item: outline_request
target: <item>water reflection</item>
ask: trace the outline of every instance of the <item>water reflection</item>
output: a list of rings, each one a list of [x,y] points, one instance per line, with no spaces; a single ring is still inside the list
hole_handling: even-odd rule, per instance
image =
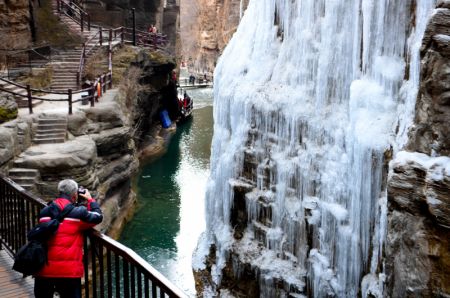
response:
[[[209,171],[210,147],[213,129],[212,110],[212,90],[199,90],[189,91],[189,95],[193,98],[195,106],[192,119],[179,126],[170,143],[166,154],[156,161],[143,165],[135,182],[135,188],[138,195],[139,207],[133,219],[125,228],[120,241],[134,250],[153,266],[190,296],[195,296],[194,284],[191,265],[191,256],[201,232],[205,229],[204,214],[204,194]]]

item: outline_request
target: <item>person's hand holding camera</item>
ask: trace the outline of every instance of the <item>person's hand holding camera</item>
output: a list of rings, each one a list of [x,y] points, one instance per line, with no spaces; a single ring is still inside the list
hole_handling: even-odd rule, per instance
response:
[[[78,204],[81,205],[86,206],[90,211],[90,203],[95,201],[88,190],[82,187],[80,187],[78,191]]]

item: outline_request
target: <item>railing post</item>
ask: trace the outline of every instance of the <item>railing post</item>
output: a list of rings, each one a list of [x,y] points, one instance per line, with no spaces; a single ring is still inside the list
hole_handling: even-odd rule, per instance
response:
[[[83,43],[82,46],[82,50],[83,48],[82,53],[83,59],[87,58],[86,57],[86,50],[85,52],[86,47],[86,43]]]
[[[109,89],[112,89],[112,71],[110,71],[109,74]]]
[[[69,115],[72,115],[72,89],[68,89],[68,94],[69,110]]]
[[[80,73],[78,70],[76,75],[77,75],[76,81],[77,83],[77,86],[81,85],[80,84]]]
[[[105,80],[105,76],[104,74],[100,76],[100,81],[101,91],[102,89],[101,94],[103,95],[106,90],[105,88],[106,88]]]
[[[109,29],[109,45],[111,45],[112,39],[112,29]]]
[[[91,107],[94,107],[95,95],[95,84],[92,84],[92,85],[89,91],[90,95],[89,93],[90,97],[90,103]]]
[[[100,46],[102,46],[102,42],[103,36],[102,31],[102,27],[100,27],[99,30],[99,40]]]
[[[91,29],[90,16],[91,15],[87,14],[87,19],[88,27],[88,31],[92,30]]]
[[[121,27],[121,44],[125,43],[124,42],[124,27]]]
[[[83,15],[85,14],[81,13],[80,14],[80,22],[81,32],[85,31],[84,30],[84,19]]]
[[[31,89],[30,85],[25,86],[27,87],[27,95],[28,101],[29,113],[32,114],[33,114],[32,101],[32,96]]]
[[[132,8],[132,13],[133,29],[133,46],[136,46],[136,25],[135,12],[135,8]]]

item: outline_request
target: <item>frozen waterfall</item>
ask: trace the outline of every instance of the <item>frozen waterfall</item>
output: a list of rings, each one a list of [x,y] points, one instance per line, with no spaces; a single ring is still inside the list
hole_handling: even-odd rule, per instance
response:
[[[211,244],[216,248],[215,263],[212,267],[213,290],[221,282],[223,269],[229,261],[231,252],[258,272],[260,297],[293,296],[326,297],[330,294],[340,297],[355,297],[370,294],[381,297],[383,293],[383,263],[382,252],[386,226],[386,199],[385,186],[389,156],[402,148],[406,140],[406,134],[412,120],[419,79],[419,50],[427,21],[435,4],[433,0],[251,0],[234,36],[221,57],[215,72],[214,131],[211,162],[212,168],[207,190],[207,231],[199,244],[197,259],[204,260]],[[235,203],[235,188],[241,184],[253,186],[245,195],[245,206],[248,222],[242,237],[236,240],[230,216]],[[200,270],[204,264],[197,260],[193,267]],[[256,164],[255,171],[247,168],[248,163]],[[283,289],[273,290],[282,280]],[[238,276],[240,269],[232,266]]]

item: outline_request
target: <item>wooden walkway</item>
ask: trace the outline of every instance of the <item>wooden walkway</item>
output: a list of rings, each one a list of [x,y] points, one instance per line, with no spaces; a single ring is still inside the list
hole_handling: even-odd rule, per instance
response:
[[[34,297],[33,290],[34,284],[34,280],[30,277],[23,279],[21,274],[11,269],[13,264],[13,260],[11,256],[3,249],[0,252],[0,297],[3,298],[30,297]]]

